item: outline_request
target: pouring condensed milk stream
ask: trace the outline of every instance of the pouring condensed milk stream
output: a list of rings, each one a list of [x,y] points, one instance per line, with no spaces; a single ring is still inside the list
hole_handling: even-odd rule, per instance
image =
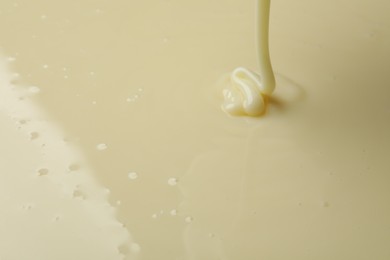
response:
[[[265,112],[267,100],[267,97],[271,95],[275,87],[275,79],[270,59],[269,48],[269,42],[268,37],[269,33],[269,24],[270,0],[257,0],[256,17],[257,15],[257,33],[257,50],[259,69],[259,73],[243,67],[236,68],[231,75],[231,86],[223,91],[225,102],[222,107],[227,113],[234,115],[242,115],[257,116],[261,115]]]

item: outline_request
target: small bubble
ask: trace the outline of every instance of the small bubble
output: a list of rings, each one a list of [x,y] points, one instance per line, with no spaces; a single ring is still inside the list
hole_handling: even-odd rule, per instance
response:
[[[119,200],[117,200],[116,203],[118,206],[121,205],[121,201]]]
[[[92,104],[95,105],[97,104],[97,101],[92,101]]]
[[[185,222],[187,223],[191,223],[193,220],[194,219],[190,216],[189,216],[185,218]]]
[[[129,248],[127,244],[123,244],[118,247],[118,252],[124,256],[126,256],[128,254]]]
[[[30,135],[30,140],[34,140],[38,138],[39,137],[39,133],[35,132],[31,132]]]
[[[58,222],[60,220],[60,216],[56,216],[53,218],[53,222]]]
[[[63,71],[67,71],[69,69],[67,67],[63,67],[62,69]]]
[[[159,213],[161,214],[159,215],[161,215],[165,214],[164,213],[163,209],[162,211],[161,209]]]
[[[48,69],[50,67],[46,64],[45,63],[42,67],[45,69]]]
[[[38,170],[38,176],[44,176],[48,175],[49,171],[47,168],[42,168]]]
[[[27,120],[21,119],[23,120],[19,120],[18,123],[22,125],[26,124],[27,122]]]
[[[168,38],[164,38],[163,41],[163,43],[168,43],[169,39]]]
[[[376,36],[376,32],[372,31],[371,32],[367,32],[365,35],[365,37],[370,38],[372,38]]]
[[[40,19],[41,18],[43,20],[44,20],[48,17],[45,15],[41,15]]]
[[[134,253],[138,253],[142,250],[141,249],[140,245],[136,243],[132,243],[130,246],[130,250]]]
[[[105,143],[101,143],[96,146],[97,150],[102,151],[107,149],[108,147]]]
[[[178,181],[178,179],[176,178],[169,178],[167,183],[171,186],[173,186],[177,185]]]
[[[176,216],[177,214],[177,210],[176,209],[172,209],[170,212],[171,217],[172,216]]]
[[[330,206],[329,202],[323,202],[323,207],[327,207],[326,208]]]
[[[17,59],[14,57],[8,57],[7,61],[8,60],[9,62],[13,62]]]
[[[157,217],[157,214],[153,214],[152,217],[154,219],[158,218]]]
[[[75,198],[82,199],[82,200],[86,199],[86,196],[81,190],[77,189],[75,191],[74,189],[73,196]]]
[[[64,79],[68,79],[70,77],[68,75],[64,75],[63,77]]]
[[[80,169],[80,165],[76,164],[71,164],[68,166],[68,170],[71,171],[76,171]]]
[[[96,73],[92,71],[90,72],[89,73],[90,76],[94,76]]]
[[[35,207],[34,206],[33,204],[25,204],[27,205],[23,205],[22,208],[24,210],[31,210]]]
[[[40,88],[35,86],[32,86],[28,88],[28,91],[31,93],[35,94],[40,92],[42,90]]]
[[[128,178],[132,180],[134,180],[138,178],[138,174],[135,172],[129,172],[128,174]]]

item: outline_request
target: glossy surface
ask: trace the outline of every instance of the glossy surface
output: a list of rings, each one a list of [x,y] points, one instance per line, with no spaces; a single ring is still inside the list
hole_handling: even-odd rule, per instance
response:
[[[26,234],[34,234],[58,214],[53,205],[59,205],[58,212],[81,214],[69,226],[86,228],[85,236],[97,238],[86,244],[73,241],[87,252],[71,259],[93,258],[107,251],[107,258],[116,259],[119,250],[130,259],[137,256],[141,259],[232,259],[300,259],[371,259],[386,260],[390,258],[390,199],[389,180],[390,84],[388,69],[390,65],[389,2],[384,0],[366,1],[292,1],[272,0],[270,48],[277,84],[265,116],[260,118],[228,117],[220,108],[224,76],[240,65],[255,70],[257,61],[254,40],[254,1],[190,1],[168,0],[150,3],[146,1],[31,1],[0,1],[0,42],[9,73],[18,73],[20,77],[11,79],[19,102],[2,102],[1,122],[3,143],[9,142],[2,151],[1,185],[11,184],[1,197],[15,198],[0,205],[5,212],[23,205],[41,205],[48,217],[37,216],[32,223],[22,219],[9,222],[7,233],[1,232],[1,241],[7,241],[7,251],[0,251],[4,259],[31,259],[15,249],[27,244],[31,249],[50,244],[54,235],[70,236],[66,225],[59,231],[47,227],[49,234],[32,242],[6,238],[12,235],[17,239],[24,233],[14,231],[18,225],[24,225]],[[78,209],[58,203],[63,195],[58,185],[68,187],[61,173],[78,161],[86,171],[83,183],[94,186],[87,194],[99,194],[99,190],[110,189],[109,202],[115,209],[94,210],[82,215],[83,209],[93,202],[88,196]],[[39,157],[41,147],[27,154],[33,143],[41,144],[52,125],[57,129],[57,137],[46,142],[47,148],[56,138],[67,141],[50,153],[51,157]],[[43,168],[39,179],[57,175],[41,197],[37,190],[23,189],[25,182]],[[20,117],[15,111],[29,101],[43,111],[45,116],[28,115]],[[96,231],[110,221],[126,225],[118,234],[109,229],[107,236]],[[75,247],[67,248],[69,240],[53,252],[53,259],[65,251],[78,252]],[[27,123],[20,127],[24,134],[19,134],[17,121],[25,119]],[[71,158],[61,154],[70,149],[78,155]],[[48,121],[40,127],[27,122],[42,120]],[[106,216],[93,226],[91,220],[97,216]],[[70,197],[68,202],[78,206],[79,199]],[[99,206],[107,201],[105,197],[98,197]],[[123,237],[127,245],[118,250]],[[0,223],[6,223],[1,213]]]

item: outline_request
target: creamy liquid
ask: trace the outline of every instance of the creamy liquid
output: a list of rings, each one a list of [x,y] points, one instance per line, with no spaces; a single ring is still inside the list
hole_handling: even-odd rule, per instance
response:
[[[253,40],[255,28],[252,1],[195,1],[163,0],[150,3],[146,1],[32,1],[0,1],[0,42],[9,73],[20,75],[9,80],[18,97],[1,112],[2,142],[9,141],[1,153],[3,157],[1,175],[2,191],[1,212],[16,212],[17,219],[0,213],[1,239],[6,245],[0,251],[0,257],[7,259],[66,259],[64,252],[72,252],[71,259],[120,259],[123,254],[129,259],[249,259],[297,259],[301,260],[324,259],[389,259],[390,224],[389,153],[390,81],[387,70],[390,66],[389,2],[384,0],[364,1],[340,0],[322,1],[272,1],[270,45],[277,86],[268,101],[267,116],[259,118],[245,117],[227,117],[220,107],[225,80],[215,83],[224,73],[240,66],[257,70],[256,45]],[[28,153],[21,147],[41,146],[41,141],[53,127],[58,129],[56,137],[46,140],[46,147],[58,139],[67,141],[49,153],[51,157],[37,156],[46,152],[40,148]],[[25,124],[19,125],[15,110],[28,103],[40,108],[44,115],[29,115]],[[76,176],[83,170],[84,181],[75,181],[73,186],[66,182],[68,167],[80,160],[82,167],[68,176]],[[95,199],[103,206],[109,196],[110,207],[95,209],[92,196],[107,188],[112,192]],[[86,190],[90,196],[82,196],[72,188],[83,188],[83,183],[93,187]],[[66,222],[51,222],[60,213],[73,216]],[[32,185],[47,179],[47,189]],[[50,173],[36,176],[40,168],[47,168]],[[76,157],[64,156],[60,151],[76,153]],[[41,122],[43,117],[46,123],[41,127],[29,122]],[[64,197],[73,206],[65,207]],[[62,238],[55,242],[54,235]]]
[[[29,99],[40,93],[41,89],[36,86],[31,86],[26,89],[15,89],[12,83],[18,76],[10,72],[7,68],[7,63],[3,59],[0,63],[0,125],[2,130],[0,137],[1,144],[0,173],[0,231],[0,259],[123,259],[125,250],[129,259],[136,259],[139,245],[133,241],[125,227],[116,219],[114,207],[109,204],[108,197],[110,190],[98,184],[80,151],[67,142],[61,130],[51,122],[47,120],[47,115]]]
[[[225,111],[232,115],[242,115],[257,116],[262,115],[265,111],[267,96],[271,95],[275,87],[275,79],[271,65],[268,43],[269,20],[270,0],[257,0],[257,14],[257,48],[259,68],[259,73],[256,73],[248,69],[242,67],[235,69],[232,73],[230,83],[231,86],[223,91],[225,101],[222,107]]]

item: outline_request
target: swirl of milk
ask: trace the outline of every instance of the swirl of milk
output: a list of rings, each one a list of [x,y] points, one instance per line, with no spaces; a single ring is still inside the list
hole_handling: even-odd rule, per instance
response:
[[[223,110],[232,115],[241,115],[258,116],[264,113],[266,104],[265,100],[267,96],[271,95],[275,87],[275,79],[270,61],[268,37],[269,31],[269,20],[270,0],[257,0],[257,47],[259,67],[259,74],[248,69],[241,67],[235,69],[231,75],[231,86],[223,91],[225,101],[222,107]]]
[[[235,115],[242,115],[257,116],[263,113],[265,108],[265,104],[263,95],[260,90],[262,86],[261,79],[259,75],[252,71],[242,67],[240,67],[235,69],[232,73],[230,78],[232,87],[224,90],[223,95],[224,93],[225,102],[223,105],[223,109],[230,114]]]

